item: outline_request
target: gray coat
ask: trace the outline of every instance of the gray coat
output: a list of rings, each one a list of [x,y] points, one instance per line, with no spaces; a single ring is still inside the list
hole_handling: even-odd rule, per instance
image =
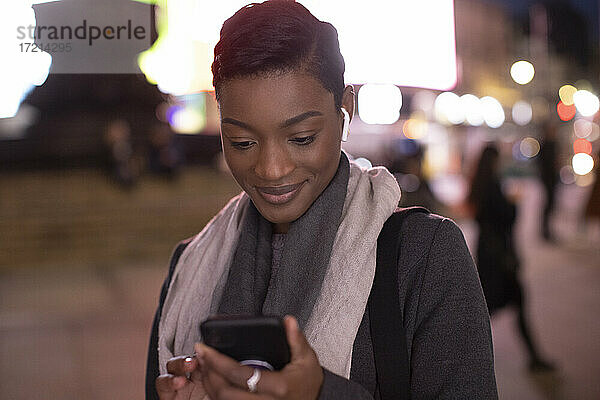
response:
[[[489,318],[477,272],[461,231],[453,221],[431,214],[415,213],[408,216],[399,234],[402,238],[401,259],[398,266],[400,307],[405,315],[396,317],[403,318],[411,369],[410,387],[411,399],[497,399]],[[367,312],[366,311],[354,343],[350,381],[325,370],[325,377],[319,399],[379,399],[376,380],[374,359]],[[157,339],[158,321],[172,273],[179,257],[189,241],[184,241],[178,245],[172,257],[169,274],[163,287],[153,326],[149,349],[146,382],[146,399],[158,399],[154,386],[158,371]]]

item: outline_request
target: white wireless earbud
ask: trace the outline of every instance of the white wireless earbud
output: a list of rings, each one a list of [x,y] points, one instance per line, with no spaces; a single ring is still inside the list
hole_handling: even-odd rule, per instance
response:
[[[348,138],[349,129],[350,117],[346,109],[342,107],[341,110],[344,116],[344,120],[341,141],[346,142]]]

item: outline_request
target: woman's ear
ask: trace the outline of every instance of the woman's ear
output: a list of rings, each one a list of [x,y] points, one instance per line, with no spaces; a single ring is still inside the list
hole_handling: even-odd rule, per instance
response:
[[[344,90],[342,98],[342,107],[348,112],[350,120],[350,122],[354,114],[355,102],[355,94],[354,89],[352,85],[347,85]]]

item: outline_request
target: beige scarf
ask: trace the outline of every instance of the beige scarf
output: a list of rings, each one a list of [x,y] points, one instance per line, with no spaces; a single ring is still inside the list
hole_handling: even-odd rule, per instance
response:
[[[377,238],[384,223],[397,207],[400,197],[400,189],[394,177],[383,167],[364,169],[350,161],[350,174],[341,219],[320,293],[304,331],[309,343],[316,352],[322,367],[349,379],[353,344],[366,307],[375,272]],[[192,354],[194,343],[200,341],[199,324],[217,310],[238,240],[244,215],[249,205],[248,195],[242,193],[231,200],[192,241],[183,252],[176,266],[163,308],[159,325],[159,365],[161,374],[166,373],[166,362],[173,356]]]

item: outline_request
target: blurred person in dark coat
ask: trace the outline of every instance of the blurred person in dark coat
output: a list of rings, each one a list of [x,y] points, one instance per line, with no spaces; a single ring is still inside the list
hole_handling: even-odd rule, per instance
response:
[[[595,167],[595,181],[586,206],[585,213],[585,221],[588,231],[588,235],[591,243],[597,245],[600,238],[600,150],[596,154],[594,161]]]
[[[449,213],[445,206],[441,203],[435,195],[423,170],[423,161],[425,153],[423,146],[416,141],[411,139],[395,139],[388,148],[389,168],[396,178],[402,190],[402,195],[399,206],[402,207],[421,206],[432,212],[442,215],[448,215]]]
[[[131,131],[130,126],[126,120],[122,119],[114,119],[106,128],[104,134],[104,142],[106,150],[107,160],[107,165],[110,174],[114,179],[122,188],[129,189],[133,187],[139,174],[135,166],[134,157],[134,153],[131,138]]]
[[[148,159],[150,171],[156,174],[161,175],[169,179],[173,179],[177,177],[183,160],[183,153],[173,132],[171,132],[168,126],[164,124],[157,124],[150,130],[149,150]]]
[[[510,304],[516,307],[518,314],[518,327],[530,357],[529,368],[533,371],[549,371],[553,369],[552,365],[542,358],[534,345],[524,307],[524,291],[519,280],[519,261],[513,243],[513,227],[516,217],[516,206],[503,194],[499,174],[499,150],[493,145],[489,145],[483,151],[472,180],[470,192],[468,199],[475,213],[475,218],[479,226],[479,234],[477,250],[477,264],[479,275],[490,314]]]
[[[555,189],[558,182],[557,166],[557,155],[556,126],[549,121],[543,124],[543,139],[538,157],[541,179],[546,196],[546,203],[543,211],[542,230],[542,235],[545,240],[549,241],[553,241],[553,236],[550,227],[549,220],[554,208],[555,200]]]

